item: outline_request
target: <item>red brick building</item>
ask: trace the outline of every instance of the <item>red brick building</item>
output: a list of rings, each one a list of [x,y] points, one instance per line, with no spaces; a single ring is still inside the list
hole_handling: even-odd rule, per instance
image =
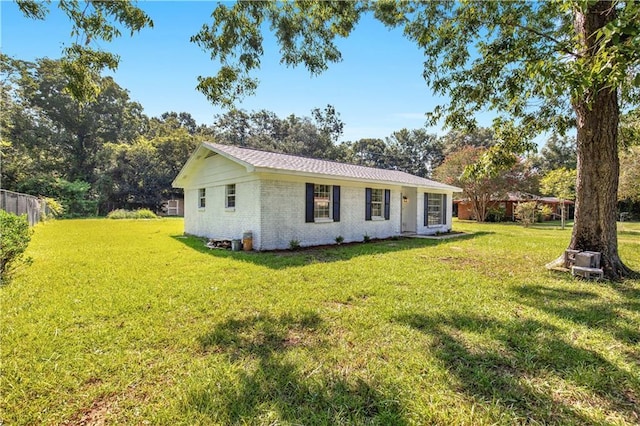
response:
[[[559,220],[561,217],[562,205],[562,200],[555,197],[542,197],[531,194],[519,193],[509,193],[505,197],[491,201],[488,206],[488,221],[515,221],[515,208],[520,203],[534,201],[541,205],[548,205],[552,210],[552,214],[544,218],[544,220]],[[475,220],[472,204],[469,200],[464,199],[454,200],[454,206],[453,215],[458,217],[461,220]],[[565,215],[567,220],[573,219],[574,209],[574,202],[569,200],[565,200]]]

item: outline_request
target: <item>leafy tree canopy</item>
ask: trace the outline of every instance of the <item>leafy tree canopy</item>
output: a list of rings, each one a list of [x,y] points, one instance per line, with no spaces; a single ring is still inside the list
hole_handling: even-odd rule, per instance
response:
[[[588,90],[596,85],[620,88],[624,101],[637,101],[640,77],[631,78],[640,61],[638,22],[640,18],[640,5],[632,1],[610,3],[617,11],[617,18],[598,31],[596,50],[585,53],[583,43],[576,38],[573,16],[576,11],[586,11],[589,1],[532,2],[528,1],[410,2],[316,2],[296,1],[292,2],[239,2],[232,5],[221,3],[214,9],[212,23],[205,25],[192,39],[223,64],[216,76],[199,78],[199,88],[213,103],[230,106],[243,96],[253,93],[259,82],[250,73],[259,67],[263,49],[262,29],[267,25],[274,31],[280,45],[283,63],[288,66],[303,65],[313,74],[321,73],[333,62],[340,62],[341,55],[335,43],[336,38],[348,36],[364,13],[371,13],[389,27],[403,27],[406,36],[415,42],[425,52],[424,77],[436,93],[450,97],[451,102],[434,110],[430,116],[434,122],[442,118],[449,127],[476,127],[475,114],[488,109],[504,113],[504,119],[517,118],[522,136],[529,136],[542,130],[555,129],[561,133],[573,124],[572,102],[587,95]]]
[[[151,18],[129,1],[111,1],[89,0],[81,2],[74,0],[60,0],[55,3],[68,17],[72,25],[71,35],[76,38],[71,44],[63,49],[62,67],[68,77],[65,87],[78,101],[92,101],[100,94],[101,87],[98,83],[100,73],[105,69],[116,70],[120,58],[115,54],[97,47],[101,41],[109,42],[116,38],[121,36],[123,30],[128,30],[132,35],[146,27],[154,27]],[[25,16],[36,19],[45,19],[49,12],[51,1],[17,0],[18,6]]]

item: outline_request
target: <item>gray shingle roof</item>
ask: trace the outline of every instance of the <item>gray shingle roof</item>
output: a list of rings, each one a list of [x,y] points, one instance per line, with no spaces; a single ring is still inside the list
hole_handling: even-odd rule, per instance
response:
[[[231,159],[234,159],[258,169],[267,169],[319,175],[378,182],[401,184],[460,192],[460,188],[455,187],[409,174],[401,171],[380,169],[331,161],[315,159],[292,155],[262,151],[234,146],[218,144],[204,141],[203,146]]]

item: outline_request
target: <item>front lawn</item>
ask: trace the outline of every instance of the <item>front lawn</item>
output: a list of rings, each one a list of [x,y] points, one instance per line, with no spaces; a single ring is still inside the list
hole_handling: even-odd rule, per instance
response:
[[[204,249],[199,239],[182,237],[182,220],[58,220],[37,226],[27,253],[34,262],[16,273],[13,283],[1,287],[1,424],[425,424],[638,424],[640,420],[640,279],[619,283],[579,281],[544,269],[543,265],[561,254],[570,237],[570,229],[456,222],[453,229],[475,234],[448,240],[409,239],[295,252],[249,253]],[[640,226],[626,223],[619,236],[621,257],[631,267],[640,271]]]

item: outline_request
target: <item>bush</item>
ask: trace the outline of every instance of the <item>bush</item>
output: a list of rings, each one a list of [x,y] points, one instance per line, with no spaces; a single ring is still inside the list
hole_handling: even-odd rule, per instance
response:
[[[108,213],[107,218],[112,219],[155,219],[159,217],[149,209],[142,209],[131,211],[123,209],[118,209],[112,211]]]
[[[539,211],[537,204],[534,200],[529,202],[519,203],[515,209],[515,214],[517,218],[522,224],[525,227],[527,227],[536,221]]]
[[[506,216],[506,209],[503,207],[498,207],[496,208],[489,208],[487,214],[486,221],[489,222],[503,222]]]
[[[148,209],[140,209],[133,212],[134,214],[134,218],[137,219],[157,219],[158,217],[155,213]]]
[[[298,240],[292,239],[291,241],[290,239],[289,246],[290,250],[295,250],[299,248],[300,248],[300,241]]]
[[[97,202],[91,191],[91,185],[87,182],[79,180],[71,182],[61,178],[54,178],[47,176],[40,176],[25,180],[18,186],[17,190],[25,193],[55,198],[62,208],[62,217],[69,218],[92,216],[96,215],[97,207]]]
[[[336,243],[339,245],[344,241],[344,237],[340,235],[335,238]]]
[[[4,280],[11,269],[19,262],[23,260],[23,256],[31,237],[31,232],[26,215],[19,216],[0,210],[0,229],[2,230],[0,238],[0,277]]]
[[[48,197],[44,197],[43,199],[45,203],[47,213],[44,214],[43,220],[47,220],[56,217],[61,216],[64,212],[64,208],[62,204],[53,198]]]
[[[538,208],[538,214],[537,218],[539,222],[542,222],[553,214],[553,210],[550,206],[546,205],[543,205]]]
[[[131,211],[130,213],[129,211],[122,209],[118,209],[112,211],[107,214],[107,218],[112,219],[125,219],[130,218]]]

